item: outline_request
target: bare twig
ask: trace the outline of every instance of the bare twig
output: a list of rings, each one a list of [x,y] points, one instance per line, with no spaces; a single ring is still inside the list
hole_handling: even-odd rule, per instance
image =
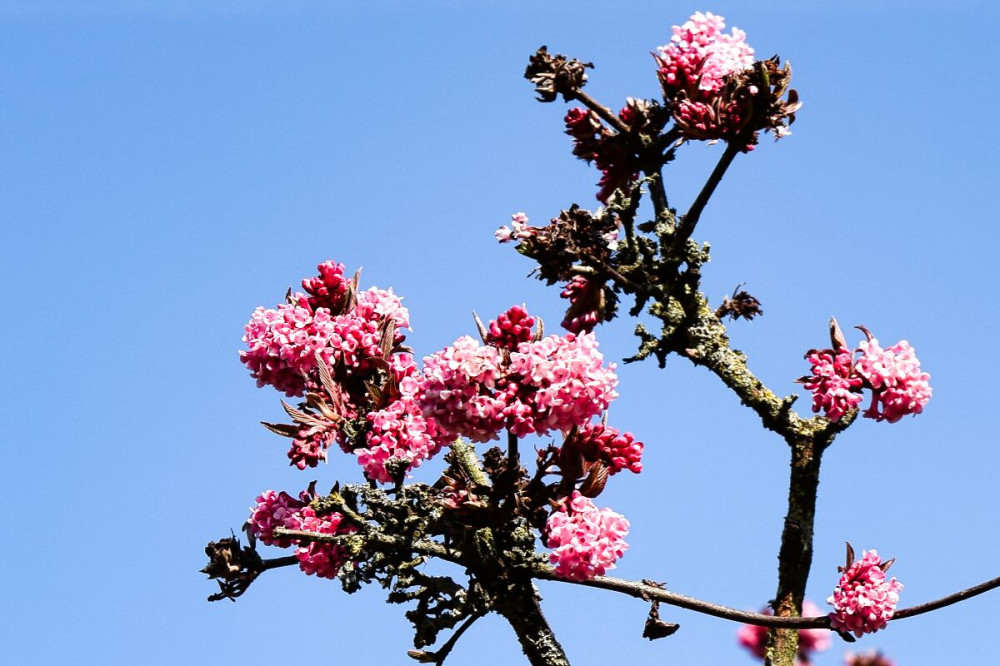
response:
[[[960,602],[1000,587],[1000,576],[966,589],[929,602],[897,610],[892,619],[897,620],[916,616]]]
[[[607,107],[603,106],[580,89],[575,89],[572,94],[572,99],[578,100],[594,112],[620,133],[628,133],[629,127],[623,123],[613,111]]]
[[[693,232],[699,220],[700,216],[722,178],[740,150],[739,143],[734,141],[727,144],[725,151],[716,166],[688,211],[681,219],[677,234],[672,244],[675,250],[682,249],[684,244]]]

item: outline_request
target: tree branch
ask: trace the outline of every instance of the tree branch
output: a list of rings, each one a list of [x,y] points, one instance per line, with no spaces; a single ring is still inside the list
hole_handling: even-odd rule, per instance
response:
[[[592,98],[581,89],[577,89],[572,92],[572,98],[580,101],[587,107],[593,111],[617,131],[623,134],[628,133],[630,128],[620,120],[616,114],[609,108],[604,106]]]
[[[1000,577],[998,577],[933,601],[902,609],[896,611],[892,620],[909,618],[939,609],[971,598],[1000,587]]]
[[[700,192],[686,214],[681,218],[677,234],[673,242],[673,248],[677,250],[682,249],[684,244],[693,232],[700,218],[701,214],[722,178],[740,150],[738,142],[727,143],[725,151]]]
[[[532,574],[540,579],[579,585],[613,591],[646,601],[658,601],[674,606],[728,620],[768,627],[779,627],[800,629],[813,628],[829,628],[829,619],[825,617],[806,618],[792,617],[779,617],[735,609],[669,591],[653,584],[610,577],[599,576],[583,581],[570,581],[557,576],[551,567],[539,564],[532,568]]]

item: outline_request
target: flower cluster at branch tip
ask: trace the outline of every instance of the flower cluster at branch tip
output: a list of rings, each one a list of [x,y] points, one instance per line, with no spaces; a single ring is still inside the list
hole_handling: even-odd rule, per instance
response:
[[[850,652],[846,653],[844,662],[845,666],[896,666],[894,662],[878,651],[870,650],[865,652],[857,654]]]
[[[832,645],[831,631],[824,629],[803,629],[798,631],[799,642],[796,657],[795,666],[810,666],[812,653],[825,651]],[[758,625],[742,624],[737,633],[738,642],[755,656],[762,659],[765,657],[768,628]],[[804,601],[802,611],[802,617],[812,617],[820,615],[820,609],[810,601]],[[766,615],[772,615],[773,611],[769,608],[765,608],[760,611]]]
[[[920,414],[933,393],[929,383],[929,374],[921,371],[919,362],[912,347],[904,340],[884,350],[879,347],[878,340],[869,336],[869,340],[859,343],[861,355],[855,367],[857,372],[872,390],[872,403],[863,416],[880,421],[885,420],[893,424],[907,414]]]
[[[555,567],[555,574],[568,580],[583,581],[605,573],[609,569],[615,568],[615,562],[627,551],[628,545],[624,540],[629,530],[629,522],[621,515],[609,509],[598,509],[591,501],[575,490],[571,497],[567,498],[561,507],[549,516],[545,529],[545,542],[552,551],[549,556],[550,561]]]
[[[840,567],[842,575],[833,593],[826,601],[835,608],[830,614],[831,627],[843,633],[852,633],[857,637],[883,629],[894,614],[903,585],[894,578],[887,580],[886,573],[893,560],[883,563],[876,550],[863,551],[861,560],[854,562],[846,568]]]
[[[886,349],[880,347],[878,341],[865,329],[861,327],[867,337],[854,352],[846,350],[837,326],[834,344],[837,349],[811,350],[805,355],[812,368],[811,374],[799,380],[813,395],[813,413],[823,411],[826,417],[835,422],[862,402],[861,390],[871,390],[872,398],[870,406],[863,412],[863,416],[879,421],[897,422],[907,414],[920,414],[932,395],[928,373],[921,371],[919,362],[912,347],[904,340]]]
[[[730,35],[724,34],[725,23],[723,17],[708,13],[696,12],[683,26],[673,26],[673,35],[669,44],[658,48],[659,77],[665,90],[674,92],[694,87],[701,91],[712,92],[719,90],[725,85],[725,77],[733,72],[751,67],[754,51],[746,42],[746,34],[741,30],[733,27]]]
[[[671,42],[657,49],[658,74],[665,99],[678,129],[685,139],[737,141],[739,149],[744,152],[752,151],[757,142],[759,130],[771,131],[778,139],[791,133],[788,128],[801,104],[794,90],[788,90],[791,74],[790,66],[780,67],[776,56],[768,60],[755,62],[753,57],[754,51],[746,42],[745,32],[734,28],[729,35],[724,33],[725,24],[723,18],[712,13],[695,13],[683,26],[674,26]],[[787,89],[788,100],[782,99]]]
[[[383,353],[380,327],[387,321],[394,325],[394,342],[398,344],[404,338],[399,330],[409,327],[409,314],[392,292],[374,289],[359,293],[353,308],[346,309],[348,284],[342,277],[343,265],[326,262],[319,265],[320,276],[302,281],[309,295],[300,292],[289,296],[288,302],[273,309],[258,307],[245,327],[244,341],[249,349],[240,352],[241,361],[247,366],[259,386],[270,385],[290,396],[300,396],[315,385],[316,355],[320,356],[325,363],[343,369],[344,374],[360,376],[370,372]]]
[[[248,524],[248,532],[266,544],[286,548],[297,544],[294,555],[299,562],[300,569],[307,574],[330,579],[334,578],[346,561],[346,555],[340,547],[331,543],[305,543],[293,538],[276,536],[273,531],[279,527],[325,534],[340,535],[355,532],[356,528],[343,522],[343,517],[336,512],[319,516],[309,504],[314,499],[310,491],[302,491],[298,500],[283,491],[279,493],[269,489],[257,497],[255,506],[251,508],[251,514]]]
[[[423,413],[436,422],[445,440],[464,435],[476,443],[497,439],[500,430],[506,428],[519,437],[556,431],[566,432],[575,426],[581,426],[606,409],[616,396],[617,377],[614,364],[605,366],[593,334],[553,336],[518,343],[514,351],[481,344],[466,335],[445,349],[424,359],[424,370],[419,380]]]
[[[404,330],[410,327],[408,311],[392,291],[375,288],[358,291],[359,274],[352,281],[344,277],[344,264],[327,261],[317,266],[319,275],[301,281],[306,293],[290,294],[286,303],[272,310],[259,307],[246,327],[247,350],[240,355],[259,385],[270,384],[289,395],[309,394],[298,409],[285,405],[296,424],[291,426],[265,424],[272,430],[293,440],[287,457],[299,468],[313,467],[326,460],[329,447],[336,441],[345,453],[355,453],[368,478],[386,484],[439,451],[441,444],[435,424],[426,420],[420,405],[420,385],[414,377],[420,373],[411,354],[403,350]]]

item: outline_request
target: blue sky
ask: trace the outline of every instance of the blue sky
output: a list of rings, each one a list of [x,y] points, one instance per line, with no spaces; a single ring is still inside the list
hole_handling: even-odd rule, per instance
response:
[[[11,312],[0,335],[10,354],[0,402],[4,428],[0,475],[10,516],[0,552],[4,575],[0,629],[11,663],[279,663],[333,658],[407,664],[408,625],[375,588],[347,598],[336,584],[284,570],[263,576],[237,604],[207,604],[213,586],[199,575],[204,543],[240,527],[257,492],[361,478],[353,461],[341,459],[308,474],[286,467],[283,442],[257,424],[281,417],[277,393],[256,389],[237,357],[243,325],[256,305],[273,305],[321,260],[365,267],[364,284],[394,287],[411,310],[414,349],[428,354],[473,330],[470,310],[489,316],[524,301],[554,329],[561,316],[559,294],[523,277],[532,266],[491,235],[518,210],[540,223],[574,202],[593,207],[597,173],[573,158],[561,125],[564,104],[540,105],[521,76],[528,56],[540,45],[596,63],[588,91],[611,106],[658,90],[650,52],[696,9],[714,11],[745,31],[759,55],[789,58],[804,106],[789,138],[738,159],[703,217],[697,236],[713,245],[704,288],[716,301],[742,281],[764,303],[764,318],[731,326],[733,340],[771,389],[794,393],[807,348],[825,345],[827,318],[868,326],[885,344],[908,338],[932,377],[935,395],[924,415],[892,425],[864,421],[843,435],[825,457],[810,598],[820,603],[832,592],[845,541],[895,557],[906,606],[1000,575],[995,509],[999,503],[993,338],[1000,324],[996,303],[997,70],[1000,9],[985,2],[776,3],[581,2],[570,4],[439,2],[0,2],[0,288]],[[674,357],[662,372],[651,365],[624,367],[612,421],[647,442],[644,474],[615,481],[600,499],[632,520],[631,548],[616,574],[664,581],[675,591],[742,608],[757,608],[774,594],[776,555],[786,493],[786,448],[707,374]],[[666,615],[683,626],[670,640],[640,639],[646,606],[612,594],[549,582],[542,586],[546,612],[574,662],[754,664],[735,646],[735,625],[677,610]],[[992,628],[1000,597],[997,592],[929,616],[901,621],[858,645],[883,648],[902,665],[995,661],[1000,638]],[[495,617],[473,627],[452,656],[453,663],[523,663],[510,630]],[[685,208],[722,149],[693,144],[667,172],[672,201]],[[599,330],[603,350],[615,361],[632,353],[631,323],[621,320]],[[837,642],[816,666],[839,664],[844,647]]]

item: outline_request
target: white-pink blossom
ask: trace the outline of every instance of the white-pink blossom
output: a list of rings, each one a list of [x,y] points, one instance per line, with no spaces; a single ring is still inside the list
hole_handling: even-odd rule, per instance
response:
[[[885,349],[880,347],[877,339],[871,337],[859,344],[861,355],[855,366],[857,372],[872,390],[872,403],[863,416],[880,421],[884,420],[893,423],[910,414],[920,414],[932,395],[932,390],[929,384],[929,374],[921,371],[919,362],[912,347],[905,340]]]
[[[688,90],[694,98],[698,91],[715,92],[724,87],[724,78],[731,73],[750,67],[753,63],[754,50],[746,43],[745,32],[734,27],[729,35],[724,33],[725,24],[723,18],[709,12],[705,13],[697,12],[681,26],[674,26],[670,43],[657,48],[660,81],[669,98],[675,91]]]
[[[528,218],[523,212],[519,212],[512,215],[511,227],[502,226],[495,231],[495,236],[499,242],[503,243],[530,238],[534,233],[528,225]]]

